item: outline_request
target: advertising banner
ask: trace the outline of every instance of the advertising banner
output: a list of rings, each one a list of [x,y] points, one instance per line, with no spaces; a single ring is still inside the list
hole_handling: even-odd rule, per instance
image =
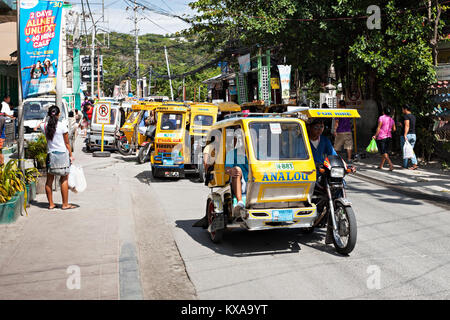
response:
[[[240,66],[240,73],[245,73],[249,72],[251,67],[250,54],[248,54],[238,57],[238,61]]]
[[[278,65],[279,72],[280,76],[281,89],[282,93],[282,99],[284,103],[288,103],[289,102],[290,94],[290,82],[291,66],[289,65]]]
[[[20,58],[23,100],[30,96],[48,93],[56,93],[56,80],[59,62],[58,62],[61,36],[61,22],[63,1],[25,0],[20,0],[20,19],[19,24],[20,36]]]

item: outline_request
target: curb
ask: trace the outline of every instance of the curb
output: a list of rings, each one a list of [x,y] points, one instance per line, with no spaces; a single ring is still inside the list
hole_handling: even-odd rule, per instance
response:
[[[387,182],[359,172],[356,172],[353,176],[362,180],[373,183],[377,185],[382,186],[400,193],[411,197],[419,200],[432,201],[436,205],[440,205],[447,209],[450,207],[450,194],[447,196],[437,194],[430,191],[427,192],[419,191],[410,187],[405,187],[400,185]]]

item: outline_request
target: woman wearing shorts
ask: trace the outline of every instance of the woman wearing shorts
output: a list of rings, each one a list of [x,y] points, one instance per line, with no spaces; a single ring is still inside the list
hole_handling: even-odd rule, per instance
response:
[[[378,121],[378,125],[376,133],[372,138],[376,138],[378,148],[382,157],[381,162],[378,169],[382,169],[386,161],[388,162],[390,172],[394,169],[393,165],[389,157],[389,150],[392,138],[392,130],[396,132],[395,121],[390,117],[391,111],[389,107],[385,107],[383,110],[383,115],[379,117]]]
[[[68,176],[69,172],[68,169],[74,160],[71,150],[68,134],[68,127],[59,122],[60,110],[57,106],[51,106],[48,111],[48,116],[46,121],[42,123],[36,128],[40,127],[45,134],[47,141],[48,152],[47,159],[47,179],[45,187],[47,197],[49,204],[48,209],[53,210],[56,206],[53,200],[52,187],[55,176],[59,176],[60,180],[62,200],[61,210],[77,208],[68,202]]]

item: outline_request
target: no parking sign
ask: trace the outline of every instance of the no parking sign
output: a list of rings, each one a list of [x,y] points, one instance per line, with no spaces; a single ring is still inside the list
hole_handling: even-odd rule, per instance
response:
[[[99,124],[110,124],[111,112],[111,103],[109,102],[103,102],[98,105],[96,117],[96,122]]]

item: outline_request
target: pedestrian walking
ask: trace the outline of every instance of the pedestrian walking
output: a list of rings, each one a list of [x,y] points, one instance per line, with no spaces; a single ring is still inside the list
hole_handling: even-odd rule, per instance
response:
[[[69,189],[68,182],[68,177],[70,166],[74,159],[69,141],[69,135],[68,128],[60,122],[58,120],[60,116],[60,109],[54,105],[49,108],[47,119],[38,126],[45,134],[47,141],[48,152],[47,157],[47,178],[45,188],[48,201],[49,202],[48,209],[53,210],[56,206],[53,200],[52,186],[55,176],[60,176],[60,181],[62,200],[62,210],[77,208],[68,202],[68,193]]]
[[[352,118],[342,118],[340,119],[335,119],[335,124],[334,128],[332,132],[335,137],[334,149],[338,152],[342,151],[341,150],[343,146],[346,151],[347,155],[347,162],[350,163],[352,162],[352,151],[353,147],[352,128]],[[345,100],[341,100],[339,103],[339,108],[345,108]]]
[[[416,142],[416,132],[415,130],[416,118],[411,112],[411,108],[408,104],[402,107],[403,119],[403,133],[400,139],[402,151],[403,152],[404,147],[406,140],[410,143],[413,149]],[[418,164],[416,156],[415,157],[415,153],[411,159],[412,165],[409,169],[414,170],[418,169]],[[403,158],[403,167],[408,169],[408,163],[409,158]]]
[[[382,169],[386,161],[388,162],[390,171],[394,170],[393,164],[389,157],[389,151],[391,143],[392,137],[392,131],[396,131],[395,121],[391,117],[391,110],[388,106],[383,109],[383,114],[379,117],[378,122],[378,126],[375,134],[372,139],[376,139],[378,148],[382,157],[381,162],[378,169]]]

